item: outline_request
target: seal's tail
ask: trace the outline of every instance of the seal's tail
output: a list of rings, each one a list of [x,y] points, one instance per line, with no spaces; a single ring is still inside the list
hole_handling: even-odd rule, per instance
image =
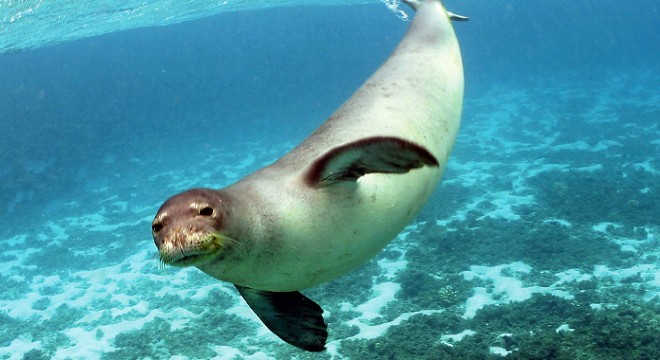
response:
[[[465,16],[464,16],[447,11],[447,15],[448,14],[450,19],[454,21],[460,21],[464,22],[469,20],[469,17]]]
[[[454,21],[468,21],[469,19],[468,17],[457,14],[447,11],[447,13],[450,19]],[[411,7],[415,10],[417,10],[424,0],[401,0],[405,3]],[[426,0],[429,1],[433,1],[431,0]]]

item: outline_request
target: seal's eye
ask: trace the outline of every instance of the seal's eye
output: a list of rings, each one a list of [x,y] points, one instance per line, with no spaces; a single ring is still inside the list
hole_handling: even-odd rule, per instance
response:
[[[199,211],[199,215],[204,216],[212,216],[213,214],[213,208],[212,208],[208,206],[201,208]]]
[[[152,231],[155,233],[159,232],[163,227],[164,226],[160,223],[156,223],[152,224]]]

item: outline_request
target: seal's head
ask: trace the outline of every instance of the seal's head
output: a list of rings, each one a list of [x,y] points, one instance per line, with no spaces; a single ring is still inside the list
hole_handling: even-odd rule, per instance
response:
[[[203,264],[217,257],[218,252],[226,248],[232,240],[223,234],[224,222],[226,218],[226,202],[217,190],[197,188],[189,190],[174,196],[167,200],[161,207],[152,223],[152,232],[161,260],[165,264],[180,267]]]

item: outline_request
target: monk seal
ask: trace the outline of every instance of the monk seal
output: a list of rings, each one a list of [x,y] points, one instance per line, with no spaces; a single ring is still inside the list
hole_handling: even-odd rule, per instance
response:
[[[450,19],[466,19],[446,11],[439,0],[404,0],[417,11],[408,31],[385,63],[333,114],[303,142],[276,162],[249,175],[229,187],[218,190],[196,188],[173,196],[162,205],[152,223],[153,237],[163,264],[179,267],[194,266],[214,278],[233,283],[247,303],[269,329],[286,342],[308,351],[323,351],[328,336],[321,306],[298,292],[346,274],[376,255],[410,222],[427,200],[438,183],[458,132],[462,108],[463,88],[463,70],[459,47]]]

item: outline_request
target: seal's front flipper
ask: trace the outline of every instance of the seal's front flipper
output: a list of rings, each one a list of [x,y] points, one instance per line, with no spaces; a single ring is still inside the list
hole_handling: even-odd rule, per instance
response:
[[[413,169],[419,168],[425,165],[432,166],[439,166],[438,161],[427,149],[411,142],[397,137],[370,137],[336,147],[327,152],[314,161],[307,172],[305,180],[310,186],[317,187],[327,186],[342,181],[354,181],[367,173],[405,173]]]
[[[298,292],[273,292],[254,289],[234,284],[236,288],[247,303],[269,330],[288,343],[305,350],[312,351],[324,351],[327,337],[327,326],[322,316],[323,310],[318,304]]]

